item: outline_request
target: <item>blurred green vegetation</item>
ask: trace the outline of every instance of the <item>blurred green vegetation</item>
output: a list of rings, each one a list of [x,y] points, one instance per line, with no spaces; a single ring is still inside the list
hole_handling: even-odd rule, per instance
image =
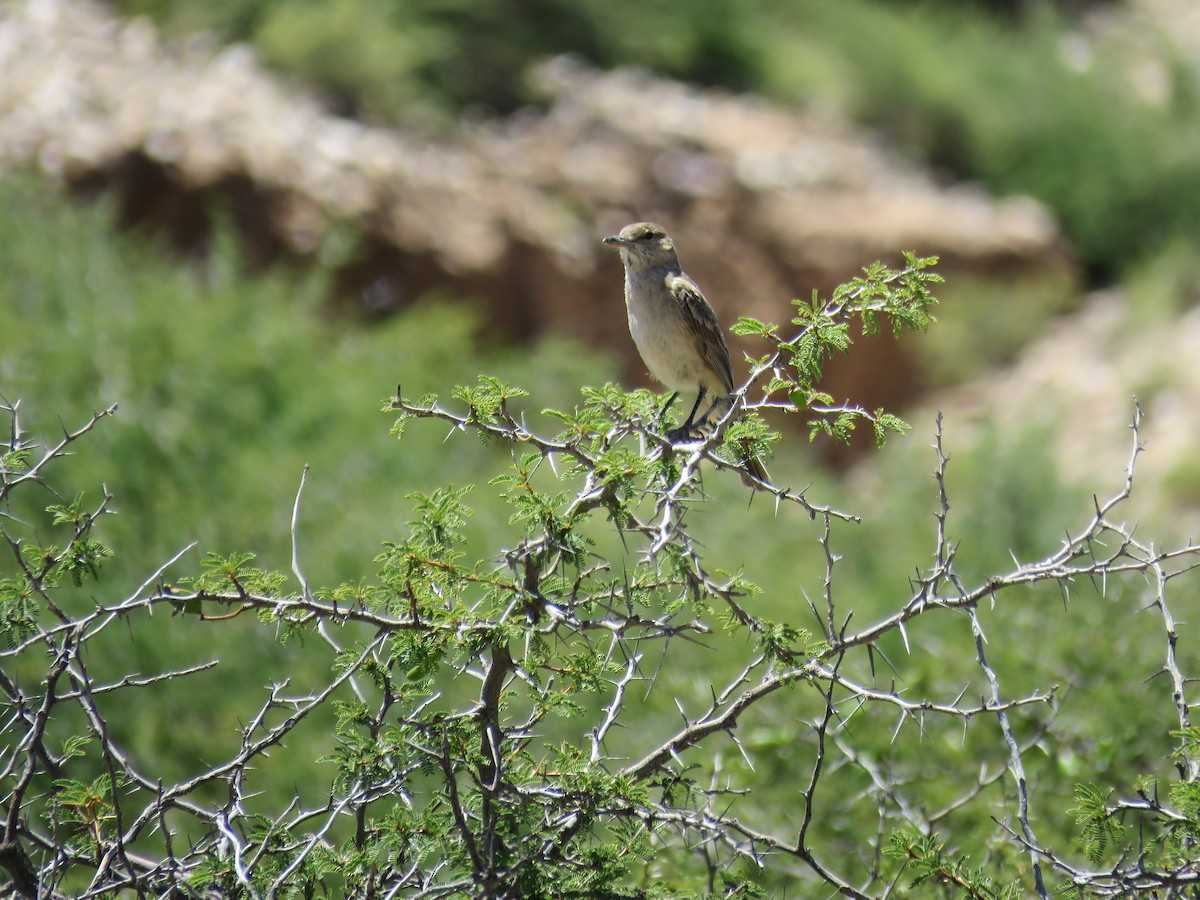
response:
[[[222,39],[252,41],[268,62],[321,88],[345,112],[390,120],[425,115],[441,119],[475,105],[506,113],[533,98],[522,79],[529,62],[551,54],[573,51],[601,64],[640,63],[679,77],[749,89],[761,82],[754,28],[760,19],[727,0],[699,0],[686,6],[625,0],[403,0],[223,0],[203,5],[167,0],[122,0],[114,5],[127,12],[148,14],[176,34],[203,28],[213,29]]]
[[[376,543],[406,520],[404,493],[454,480],[487,479],[502,462],[463,442],[442,443],[443,435],[421,434],[398,451],[386,438],[387,418],[378,411],[399,383],[412,396],[472,381],[483,371],[517,381],[545,372],[541,405],[567,405],[575,395],[574,385],[601,382],[614,376],[613,364],[563,341],[545,341],[535,349],[481,351],[476,342],[477,319],[468,302],[427,301],[381,324],[335,320],[320,308],[327,293],[323,272],[278,270],[254,278],[244,274],[231,228],[221,228],[210,260],[190,266],[132,235],[114,234],[106,205],[74,206],[36,179],[0,181],[0,390],[7,399],[29,398],[25,429],[52,437],[59,427],[116,402],[119,415],[93,438],[93,461],[81,463],[63,490],[94,489],[102,480],[137,516],[116,516],[111,525],[113,541],[141,547],[146,559],[165,558],[191,540],[200,541],[200,552],[253,549],[267,566],[285,568],[290,558],[289,526],[293,501],[305,463],[313,468],[304,504],[303,539],[321,550],[313,580],[347,578],[361,571],[363,546],[356,523],[374,522]]]
[[[1080,306],[1079,286],[1073,273],[1061,271],[1008,276],[1002,279],[994,276],[964,274],[953,278],[941,291],[937,326],[924,333],[913,336],[911,346],[925,386],[941,387],[966,383],[995,367],[1007,364],[1056,317]]]
[[[640,65],[693,82],[760,92],[786,102],[835,107],[890,136],[901,150],[959,178],[977,179],[996,193],[1028,193],[1050,206],[1095,279],[1105,281],[1174,238],[1200,244],[1200,87],[1196,68],[1175,57],[1162,36],[1147,34],[1137,41],[1083,33],[1062,8],[1077,10],[1080,4],[849,0],[704,0],[687,4],[622,0],[407,0],[226,0],[200,5],[173,0],[117,0],[122,10],[149,14],[176,33],[209,27],[224,39],[251,41],[270,64],[324,90],[345,113],[390,121],[446,122],[471,106],[503,112],[536,100],[522,78],[531,61],[562,52],[576,52],[601,66]],[[1146,52],[1160,65],[1161,95],[1145,96]]]
[[[957,176],[975,178],[997,193],[1029,193],[1052,208],[1082,259],[1100,280],[1109,279],[1176,236],[1200,242],[1200,208],[1191,199],[1200,195],[1200,87],[1195,69],[1174,58],[1164,39],[1151,46],[1158,56],[1143,59],[1146,47],[1118,36],[1083,35],[1073,22],[1044,5],[1028,4],[1028,13],[1002,23],[970,3],[956,6],[865,2],[784,4],[780,9],[791,25],[772,32],[771,60],[796,60],[768,66],[768,92],[785,97],[834,95],[858,119],[883,129],[911,154]],[[1163,96],[1145,96],[1135,74],[1151,58],[1162,64]]]

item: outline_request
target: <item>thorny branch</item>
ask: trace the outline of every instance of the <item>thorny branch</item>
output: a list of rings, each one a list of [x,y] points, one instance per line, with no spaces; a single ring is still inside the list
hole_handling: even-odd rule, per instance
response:
[[[752,610],[735,583],[714,578],[687,523],[702,467],[739,468],[719,454],[722,436],[741,410],[770,406],[739,398],[709,434],[682,448],[666,444],[650,421],[618,415],[599,443],[539,436],[504,405],[491,416],[394,399],[393,408],[522,447],[577,470],[578,490],[488,567],[465,567],[452,556],[405,543],[390,557],[405,575],[349,603],[309,587],[298,547],[303,477],[290,520],[296,592],[261,589],[235,572],[226,585],[161,583],[183,550],[125,597],[96,592],[84,605],[56,603],[54,573],[69,561],[72,544],[32,563],[16,527],[1,527],[13,570],[47,611],[10,630],[0,657],[3,811],[0,859],[10,891],[27,896],[109,896],[123,890],[167,895],[276,897],[318,878],[330,859],[370,897],[516,897],[533,870],[586,881],[600,834],[616,835],[614,859],[625,863],[653,852],[700,851],[711,873],[718,860],[742,859],[752,870],[789,860],[798,876],[850,897],[886,897],[901,876],[879,861],[885,837],[905,824],[928,836],[983,799],[997,814],[997,835],[1029,859],[1032,889],[1046,898],[1045,869],[1098,894],[1196,884],[1195,870],[1156,870],[1140,855],[1105,871],[1068,862],[1069,851],[1042,846],[1033,828],[1037,795],[1024,770],[1028,751],[1048,739],[1061,696],[1053,685],[1016,696],[989,657],[977,607],[1023,602],[1016,588],[1143,576],[1165,627],[1165,671],[1181,731],[1191,727],[1190,701],[1167,589],[1196,563],[1196,547],[1157,549],[1112,516],[1133,489],[1140,411],[1124,485],[1051,553],[971,585],[958,571],[939,416],[935,445],[936,521],[932,562],[887,616],[851,629],[854,598],[843,591],[835,539],[856,518],[787,489],[772,489],[777,503],[794,503],[813,519],[824,558],[819,604],[810,604],[822,641],[786,637]],[[87,654],[120,621],[131,628],[161,609],[194,628],[252,627],[256,617],[218,614],[248,612],[284,631],[315,633],[331,658],[328,678],[294,688],[282,677],[255,706],[243,708],[241,738],[228,755],[166,783],[110,728],[111,698],[133,699],[141,689],[168,689],[219,664],[214,658],[106,679],[95,676]],[[980,729],[1000,747],[947,803],[923,800],[920,771],[881,756],[875,727],[886,716],[893,746],[910,732],[924,741],[936,722]],[[964,616],[986,692],[906,687],[900,660],[886,682],[875,669],[889,637],[913,653],[927,621]],[[336,708],[340,723],[332,757],[339,771],[322,803],[305,807],[297,796],[264,815],[257,797],[278,759],[304,749],[300,725]],[[646,700],[663,694],[656,668],[680,639],[745,654],[723,687],[676,699],[683,722],[671,725],[646,716]],[[752,719],[783,732],[789,765],[802,767],[804,788],[783,816],[754,801],[754,772],[772,759],[771,742],[749,737],[744,722]],[[677,474],[625,499],[601,471],[601,455],[630,439],[655,459],[672,452]],[[573,544],[574,534],[596,511],[606,511],[634,561],[622,571]],[[0,501],[35,483],[111,410],[105,410],[18,470],[1,469]],[[819,827],[825,817],[863,796],[873,802],[879,826],[849,853]],[[579,722],[575,746],[549,741],[547,724],[558,711]],[[1123,801],[1117,812],[1183,815],[1161,805]],[[12,404],[8,450],[30,450]],[[74,525],[74,543],[86,539],[107,501]],[[780,364],[778,354],[753,370],[743,392]],[[458,854],[431,840],[441,816]],[[1184,753],[1178,775],[1194,782],[1200,762]],[[716,765],[726,741],[745,768]],[[78,758],[91,759],[90,786],[79,776]],[[584,690],[598,697],[591,714],[578,702]]]

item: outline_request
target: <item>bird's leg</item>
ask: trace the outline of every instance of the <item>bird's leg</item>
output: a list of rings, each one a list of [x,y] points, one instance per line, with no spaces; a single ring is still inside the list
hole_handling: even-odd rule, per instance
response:
[[[717,397],[709,406],[705,412],[695,424],[695,428],[699,429],[707,425],[714,412],[723,404],[726,406],[726,412],[732,404],[733,400],[732,396],[728,397]]]
[[[663,405],[658,416],[658,425],[661,427],[670,408],[678,397],[680,392],[676,391],[671,394]]]
[[[695,415],[707,393],[706,387],[701,385],[698,391],[696,400],[685,422],[681,427],[684,431],[689,432],[693,430],[695,423]]]
[[[702,385],[699,390],[696,400],[685,422],[680,426],[666,433],[666,438],[673,443],[690,439],[696,429],[695,420],[696,413],[707,394],[707,388]]]

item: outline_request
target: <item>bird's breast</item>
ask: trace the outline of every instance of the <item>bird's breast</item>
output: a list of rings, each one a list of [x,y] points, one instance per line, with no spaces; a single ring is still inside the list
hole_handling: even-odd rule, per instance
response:
[[[707,373],[707,368],[696,348],[694,336],[687,327],[686,321],[666,286],[665,274],[654,279],[627,275],[626,288],[626,300],[630,333],[641,356],[652,376],[669,389],[681,391],[698,388]]]

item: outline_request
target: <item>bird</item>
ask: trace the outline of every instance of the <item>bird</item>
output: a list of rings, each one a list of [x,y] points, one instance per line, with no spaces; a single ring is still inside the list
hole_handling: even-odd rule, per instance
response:
[[[602,239],[604,244],[618,249],[624,265],[626,305],[631,336],[652,377],[673,392],[664,410],[684,391],[696,391],[696,400],[684,424],[664,435],[671,443],[687,439],[704,425],[718,407],[731,405],[734,382],[729,348],[717,316],[696,282],[683,271],[672,239],[660,225],[640,221],[623,227],[617,234]],[[748,473],[741,477],[746,486],[758,488],[770,485],[769,475],[760,460],[751,457],[743,462]],[[697,420],[697,414],[706,399],[712,402]]]

